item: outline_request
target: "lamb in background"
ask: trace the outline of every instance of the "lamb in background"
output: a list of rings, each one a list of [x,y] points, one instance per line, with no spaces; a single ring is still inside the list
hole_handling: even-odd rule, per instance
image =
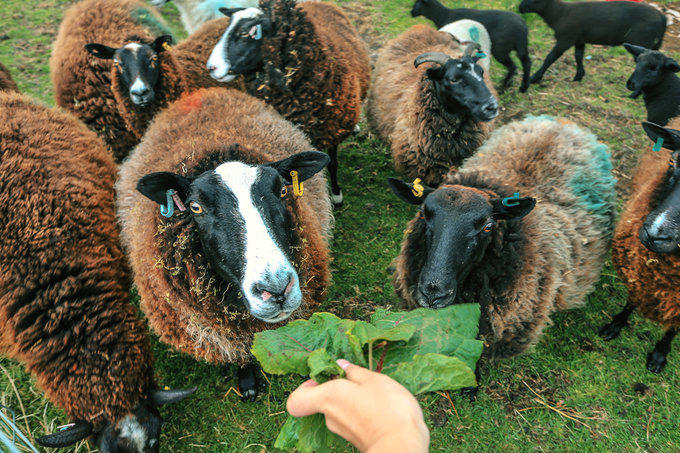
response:
[[[394,275],[394,286],[399,296],[407,305],[440,308],[455,303],[480,303],[482,308],[480,331],[485,340],[486,354],[494,358],[508,357],[521,353],[537,342],[552,313],[584,304],[585,298],[599,278],[600,269],[606,257],[614,225],[615,207],[615,181],[606,146],[597,142],[592,134],[574,125],[544,117],[529,117],[523,121],[511,123],[495,131],[475,155],[468,159],[458,172],[452,173],[437,189],[421,187],[397,180],[390,180],[391,189],[403,200],[420,206],[417,216],[408,223]]]
[[[489,33],[491,41],[491,50],[493,57],[507,68],[507,72],[502,84],[505,89],[516,72],[516,66],[509,54],[514,50],[522,65],[523,71],[522,81],[520,87],[520,92],[526,92],[529,87],[529,77],[531,69],[531,62],[528,50],[528,28],[523,18],[517,14],[509,11],[495,10],[482,10],[466,8],[460,8],[450,9],[441,4],[438,0],[416,0],[411,11],[412,17],[423,16],[435,23],[439,29],[450,23],[463,19],[470,19],[481,23]]]
[[[367,116],[369,123],[382,139],[390,142],[396,170],[412,179],[419,178],[429,184],[438,184],[451,167],[456,167],[466,158],[473,154],[488,136],[493,127],[498,108],[495,91],[489,75],[478,64],[477,45],[463,47],[449,35],[424,25],[416,25],[387,43],[380,52],[375,65],[371,90],[367,104]],[[426,65],[426,70],[418,69],[419,65]]]
[[[647,112],[647,121],[663,126],[680,113],[680,79],[676,74],[680,69],[680,65],[673,59],[658,51],[648,49],[630,44],[624,42],[624,46],[634,57],[636,66],[626,85],[629,90],[633,92],[630,98],[635,98],[642,94]]]
[[[45,107],[18,93],[0,93],[0,147],[3,152],[0,168],[3,189],[0,194],[2,250],[0,257],[0,352],[25,364],[49,400],[64,410],[75,423],[69,428],[38,439],[39,444],[49,447],[64,447],[92,435],[102,453],[142,453],[157,451],[162,421],[156,406],[184,398],[193,391],[155,391],[150,343],[144,323],[136,315],[136,308],[129,303],[130,273],[120,246],[114,207],[114,184],[116,169],[112,157],[99,138],[70,114]]]
[[[141,143],[121,166],[117,200],[122,239],[130,260],[143,311],[162,341],[197,358],[218,364],[236,363],[244,367],[239,374],[239,385],[244,396],[253,399],[257,394],[257,379],[251,366],[250,346],[255,332],[280,326],[285,320],[310,316],[323,299],[330,279],[328,243],[332,221],[331,206],[324,176],[316,173],[329,161],[325,153],[307,153],[312,147],[305,135],[262,101],[239,91],[214,88],[192,92],[172,104],[155,118]],[[291,170],[297,170],[300,183],[305,179],[302,197],[293,195]],[[159,213],[159,203],[164,205],[166,218]]]
[[[556,43],[537,72],[531,76],[531,83],[536,83],[541,80],[545,72],[562,54],[573,46],[577,69],[574,81],[580,81],[585,74],[583,59],[585,44],[596,44],[612,46],[621,45],[626,42],[656,50],[660,48],[666,27],[666,16],[650,5],[628,1],[598,2],[564,2],[560,0],[522,0],[518,10],[522,13],[536,13],[554,30]]]
[[[647,122],[642,125],[653,143],[663,138],[663,146],[671,151],[669,167],[668,156],[665,152],[646,152],[642,158],[632,184],[634,190],[619,221],[612,244],[612,260],[628,289],[629,299],[623,310],[613,318],[611,322],[601,328],[599,333],[606,341],[617,337],[633,311],[637,308],[643,316],[662,325],[666,330],[664,336],[647,356],[647,369],[655,373],[660,373],[666,365],[672,342],[680,329],[680,292],[676,281],[680,267],[680,132],[673,128],[680,128],[680,120],[676,119],[671,122],[671,129]]]

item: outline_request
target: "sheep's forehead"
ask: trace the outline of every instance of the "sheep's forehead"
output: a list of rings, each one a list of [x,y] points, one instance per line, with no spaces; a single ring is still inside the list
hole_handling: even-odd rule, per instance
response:
[[[648,51],[641,54],[638,58],[637,63],[643,65],[659,65],[663,63],[666,58],[661,52],[655,51]]]
[[[129,43],[124,46],[124,49],[128,50],[130,52],[134,55],[137,56],[139,52],[142,47],[142,45],[138,43]]]
[[[215,171],[227,188],[233,192],[239,200],[246,196],[249,198],[251,189],[257,181],[259,173],[258,167],[245,164],[241,162],[228,162],[222,164],[215,169]]]
[[[146,431],[139,423],[135,417],[131,416],[128,416],[119,423],[119,437],[127,439],[129,443],[135,445],[137,451],[144,451],[147,441],[148,436]]]
[[[251,7],[237,12],[232,15],[231,20],[229,26],[227,30],[228,35],[233,29],[238,28],[241,21],[245,19],[253,19],[259,16],[264,15],[264,13],[260,8]]]
[[[460,186],[451,185],[439,189],[432,193],[427,199],[436,207],[447,209],[465,210],[490,208],[489,200],[489,195],[483,191],[473,188],[464,188]]]

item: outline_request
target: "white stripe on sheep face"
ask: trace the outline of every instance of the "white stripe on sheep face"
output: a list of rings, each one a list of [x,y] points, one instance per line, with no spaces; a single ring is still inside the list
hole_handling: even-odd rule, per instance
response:
[[[233,13],[229,26],[211,53],[207,64],[207,68],[213,78],[224,83],[232,81],[240,74],[254,70],[261,65],[262,59],[260,48],[263,36],[263,26],[265,30],[271,29],[270,23],[262,10],[258,8],[249,8]]]
[[[266,322],[273,323],[285,320],[302,302],[300,279],[292,262],[294,249],[300,240],[293,218],[287,207],[285,198],[293,195],[288,193],[287,185],[292,183],[291,171],[296,170],[300,183],[324,168],[330,160],[325,153],[310,151],[297,154],[277,162],[261,165],[250,165],[235,161],[227,162],[194,178],[167,172],[152,173],[140,179],[137,188],[144,195],[160,204],[167,204],[168,193],[175,193],[181,203],[174,202],[175,211],[186,206],[200,237],[201,248],[214,272],[224,280],[240,289],[243,303],[253,316]]]

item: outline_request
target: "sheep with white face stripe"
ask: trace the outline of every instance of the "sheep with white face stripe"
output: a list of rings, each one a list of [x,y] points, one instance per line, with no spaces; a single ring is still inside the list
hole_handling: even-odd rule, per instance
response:
[[[117,187],[122,240],[128,251],[143,310],[161,340],[198,358],[221,364],[232,362],[243,366],[239,384],[244,395],[254,398],[257,385],[250,362],[250,347],[254,332],[277,327],[284,320],[310,316],[314,309],[323,299],[330,279],[328,241],[332,221],[331,206],[323,175],[319,174],[328,161],[327,154],[314,151],[304,135],[263,102],[239,91],[215,88],[194,92],[173,103],[154,120],[141,143],[122,166]],[[304,181],[302,196],[293,195]],[[159,205],[163,205],[166,218],[159,212]],[[168,196],[173,212],[168,211]]]

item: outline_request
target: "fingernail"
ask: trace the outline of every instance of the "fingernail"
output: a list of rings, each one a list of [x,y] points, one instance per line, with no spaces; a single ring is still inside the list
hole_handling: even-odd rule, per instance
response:
[[[310,387],[317,386],[318,384],[318,383],[311,379],[309,379],[301,384],[302,387]]]
[[[339,359],[335,361],[344,371],[351,363],[350,362],[344,359]]]

